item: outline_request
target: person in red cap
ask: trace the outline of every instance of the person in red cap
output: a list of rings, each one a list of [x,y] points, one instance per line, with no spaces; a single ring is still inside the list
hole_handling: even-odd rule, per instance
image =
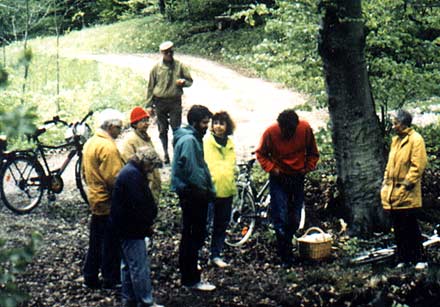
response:
[[[147,132],[149,125],[150,114],[142,108],[138,106],[133,108],[130,115],[130,122],[132,129],[123,139],[119,146],[119,150],[124,163],[127,163],[129,159],[133,157],[138,150],[146,146],[152,148],[156,154],[158,156],[150,137]],[[159,169],[163,165],[155,164],[153,171],[148,174],[149,185],[156,203],[158,203],[161,189],[161,178]]]
[[[146,101],[146,108],[152,114],[156,113],[160,140],[163,147],[165,164],[169,164],[170,160],[168,153],[168,129],[170,125],[173,131],[180,127],[182,114],[182,102],[183,88],[192,86],[193,81],[189,69],[179,61],[175,60],[173,56],[174,52],[173,48],[174,46],[171,41],[165,41],[159,47],[162,57],[161,61],[156,64],[150,71],[148,85]]]

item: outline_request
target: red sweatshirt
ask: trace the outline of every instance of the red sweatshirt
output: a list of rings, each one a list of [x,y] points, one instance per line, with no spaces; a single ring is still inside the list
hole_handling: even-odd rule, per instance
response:
[[[282,138],[280,128],[277,122],[266,129],[261,138],[260,143],[256,151],[256,156],[263,169],[267,172],[271,172],[274,168],[278,168],[282,174],[292,174],[300,172],[304,174],[311,171],[315,168],[319,158],[319,154],[313,132],[309,124],[305,121],[300,120],[293,137],[287,140]]]

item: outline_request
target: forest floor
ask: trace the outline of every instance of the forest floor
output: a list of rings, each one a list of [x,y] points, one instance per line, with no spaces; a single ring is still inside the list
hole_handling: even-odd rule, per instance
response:
[[[307,216],[306,227],[318,226],[333,235],[333,248],[329,258],[321,261],[314,261],[298,258],[293,268],[284,268],[278,263],[275,253],[275,238],[270,228],[260,223],[249,242],[239,248],[225,247],[225,259],[232,265],[224,270],[216,268],[208,264],[208,250],[204,246],[201,255],[202,276],[216,285],[217,289],[210,293],[198,293],[181,287],[177,263],[180,234],[180,212],[175,195],[169,192],[165,184],[150,255],[155,299],[167,307],[202,307],[215,306],[222,307],[255,306],[259,307],[292,306],[437,306],[440,298],[440,248],[428,249],[429,269],[418,273],[413,268],[397,269],[392,261],[370,265],[355,266],[350,264],[349,259],[357,248],[366,249],[393,242],[390,235],[375,234],[368,240],[362,240],[339,232],[341,227],[334,213],[334,188],[324,176],[319,182],[308,179],[306,183],[306,206]],[[80,307],[106,307],[121,306],[118,291],[103,290],[93,291],[83,288],[81,270],[88,243],[89,211],[75,187],[72,172],[67,172],[65,179],[65,189],[54,202],[48,202],[45,196],[39,207],[27,215],[16,215],[0,205],[0,238],[8,238],[7,247],[21,246],[33,231],[39,231],[43,236],[43,243],[25,272],[19,275],[17,281],[20,288],[28,293],[30,298],[22,307]],[[186,111],[191,104],[204,104],[214,111],[227,110],[237,122],[237,131],[234,136],[237,146],[239,159],[246,159],[255,147],[264,128],[275,121],[277,114],[283,109],[304,104],[305,98],[300,95],[263,80],[246,77],[230,69],[210,61],[177,55],[177,58],[190,65],[195,81],[194,86],[185,90],[184,105]],[[426,207],[421,217],[424,232],[432,232],[433,225],[440,222],[438,180],[440,173],[427,172],[424,183],[424,191]],[[83,55],[102,62],[129,67],[145,76],[157,57],[153,55]],[[308,112],[299,112],[301,118],[308,120],[315,129],[324,126],[327,120],[327,112],[319,110]],[[154,123],[149,129],[159,153],[161,151]],[[170,169],[168,165],[163,171],[165,182]],[[58,154],[50,160],[55,163],[63,156]]]

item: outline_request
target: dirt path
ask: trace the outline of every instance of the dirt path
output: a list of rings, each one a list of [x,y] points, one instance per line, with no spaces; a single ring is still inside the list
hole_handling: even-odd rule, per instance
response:
[[[193,104],[204,104],[212,111],[227,110],[236,122],[237,127],[234,137],[239,160],[246,158],[252,150],[258,143],[260,136],[266,127],[275,121],[278,114],[285,108],[299,106],[305,103],[305,97],[298,93],[283,88],[279,85],[256,78],[250,78],[215,62],[192,56],[178,54],[174,57],[190,67],[194,82],[193,86],[185,89],[183,100],[184,114],[183,123],[186,117],[185,111]],[[131,54],[123,55],[110,54],[106,55],[96,55],[85,54],[74,56],[81,59],[94,60],[98,62],[128,68],[141,75],[147,80],[150,69],[161,57],[157,54],[135,55]],[[328,116],[326,111],[319,110],[312,112],[299,111],[299,116],[309,121],[314,129],[325,126]],[[152,126],[149,130],[159,152],[161,148],[156,127]]]

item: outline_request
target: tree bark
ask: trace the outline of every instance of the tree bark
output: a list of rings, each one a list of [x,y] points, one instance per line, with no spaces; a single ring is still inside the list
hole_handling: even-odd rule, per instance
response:
[[[338,187],[347,210],[350,230],[352,234],[365,236],[388,227],[389,223],[382,209],[380,201],[380,191],[385,163],[383,136],[369,85],[364,51],[365,41],[365,31],[362,19],[361,0],[321,0],[321,7],[324,11],[319,41],[319,51],[323,61],[328,100],[338,179]]]

